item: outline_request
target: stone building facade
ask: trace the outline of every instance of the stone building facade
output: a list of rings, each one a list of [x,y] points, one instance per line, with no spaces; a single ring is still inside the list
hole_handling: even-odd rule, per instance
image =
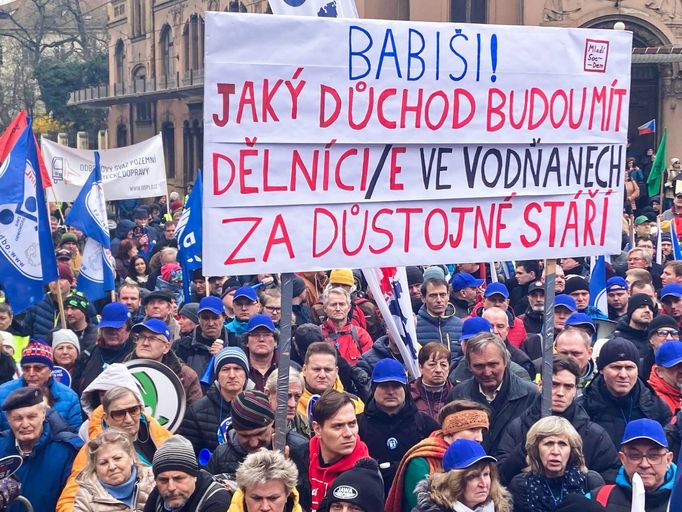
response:
[[[109,64],[110,75],[108,87],[74,92],[71,98],[73,104],[97,108],[108,108],[109,147],[117,147],[141,141],[159,132],[163,132],[169,187],[182,189],[192,182],[202,162],[203,133],[202,122],[204,12],[210,10],[264,13],[270,12],[266,0],[112,0],[108,6]],[[367,18],[445,22],[465,22],[519,25],[613,29],[617,21],[633,32],[635,48],[682,46],[682,0],[355,0],[360,16]],[[677,55],[640,57],[633,65],[629,133],[633,153],[643,153],[647,147],[655,146],[654,135],[638,136],[636,127],[655,117],[660,132],[664,126],[668,128],[669,156],[682,156],[682,106],[678,113],[677,107],[682,97],[682,77]]]

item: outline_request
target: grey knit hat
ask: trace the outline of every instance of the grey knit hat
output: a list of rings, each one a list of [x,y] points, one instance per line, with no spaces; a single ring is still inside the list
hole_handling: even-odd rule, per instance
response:
[[[184,437],[180,435],[173,435],[162,444],[156,451],[153,457],[152,468],[155,478],[161,473],[168,471],[180,471],[188,474],[192,476],[197,476],[199,469],[198,464],[192,444]]]

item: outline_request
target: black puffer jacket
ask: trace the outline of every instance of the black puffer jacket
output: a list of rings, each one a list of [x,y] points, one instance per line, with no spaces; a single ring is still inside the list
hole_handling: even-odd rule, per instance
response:
[[[599,473],[608,481],[614,481],[619,464],[617,451],[607,432],[599,425],[591,421],[585,410],[574,402],[563,413],[555,415],[567,419],[581,436],[586,467]],[[542,397],[538,396],[526,413],[512,421],[505,430],[497,450],[494,455],[498,460],[498,468],[502,485],[508,485],[512,478],[526,466],[526,455],[525,444],[527,432],[533,424],[541,418]]]
[[[286,436],[286,444],[289,448],[289,456],[296,466],[299,474],[297,484],[301,505],[305,510],[309,509],[311,492],[308,475],[309,459],[309,440],[300,434],[290,430]],[[231,480],[235,479],[236,471],[248,454],[241,446],[238,441],[234,430],[229,430],[226,442],[218,446],[212,456],[206,468],[208,472],[214,475],[223,474],[227,475]]]
[[[650,349],[650,345],[648,339],[648,332],[646,329],[642,330],[632,328],[629,323],[626,317],[618,321],[615,329],[610,338],[624,338],[632,342],[637,348],[642,359]]]
[[[584,389],[582,396],[577,399],[577,404],[584,408],[592,421],[602,426],[610,436],[614,446],[620,446],[626,423],[635,419],[646,418],[658,421],[663,427],[668,424],[672,416],[670,409],[665,403],[638,379],[634,387],[626,397],[615,397],[608,391],[602,375],[598,374],[593,380],[591,384]]]
[[[135,348],[130,338],[120,348],[114,349],[103,347],[97,344],[90,355],[87,350],[82,351],[76,362],[76,364],[72,378],[72,387],[78,395],[109,365],[115,363],[121,363],[126,360],[127,356]]]
[[[231,414],[231,403],[225,400],[221,395],[216,382],[208,388],[205,396],[190,405],[178,430],[178,434],[183,435],[191,442],[197,454],[204,448],[213,451],[218,445],[217,431],[221,422]]]
[[[438,423],[425,413],[419,412],[409,392],[406,389],[406,401],[401,410],[395,415],[389,415],[378,408],[374,399],[369,402],[362,414],[357,417],[360,437],[368,447],[370,456],[376,460],[379,464],[385,487],[385,494],[389,491],[399,464],[404,454],[413,446],[439,428]],[[389,467],[382,467],[387,463]]]
[[[201,335],[201,327],[197,326],[191,334],[184,336],[174,343],[173,350],[177,356],[196,372],[200,379],[203,375],[212,357],[209,351],[211,345],[213,344],[214,340],[208,340]],[[227,347],[227,343],[228,337],[227,332],[224,327],[219,337]]]

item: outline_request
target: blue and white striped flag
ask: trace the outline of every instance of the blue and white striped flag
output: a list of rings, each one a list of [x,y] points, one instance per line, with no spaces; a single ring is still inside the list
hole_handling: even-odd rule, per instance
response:
[[[101,175],[100,158],[99,153],[95,151],[95,166],[72,206],[65,220],[66,224],[80,230],[87,238],[84,249],[81,267],[77,283],[77,289],[85,294],[91,301],[106,297],[107,293],[115,288],[113,259],[111,255],[107,215]]]

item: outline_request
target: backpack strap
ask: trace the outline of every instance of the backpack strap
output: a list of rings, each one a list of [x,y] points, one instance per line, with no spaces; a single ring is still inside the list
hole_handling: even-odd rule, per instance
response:
[[[595,501],[596,501],[601,505],[606,508],[611,493],[615,487],[615,484],[605,484],[599,489],[595,497]]]
[[[208,499],[209,499],[218,492],[226,488],[217,482],[213,481],[209,486],[197,505],[195,510],[197,512],[201,512],[204,505]]]
[[[355,343],[357,348],[360,355],[362,355],[362,350],[357,330],[355,326],[351,324],[351,335]]]

